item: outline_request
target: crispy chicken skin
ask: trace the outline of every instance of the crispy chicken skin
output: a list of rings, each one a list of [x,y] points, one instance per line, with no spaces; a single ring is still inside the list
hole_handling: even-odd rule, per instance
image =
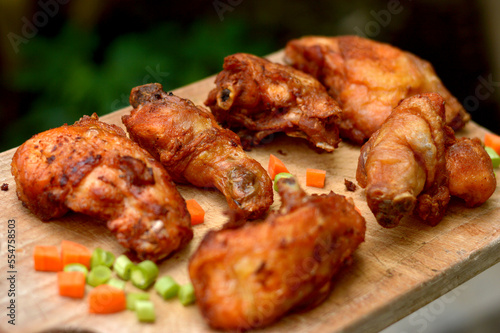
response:
[[[227,228],[207,233],[199,247],[190,259],[189,266],[189,274],[194,287],[197,303],[204,317],[212,328],[228,330],[243,330],[262,327],[270,324],[291,311],[315,307],[327,297],[332,286],[332,277],[350,259],[353,252],[364,239],[366,227],[364,218],[357,212],[352,200],[333,193],[326,195],[306,195],[293,178],[283,178],[278,181],[278,189],[282,202],[280,210],[270,214],[266,220],[260,223],[246,224],[238,228]]]
[[[119,127],[101,122],[95,114],[90,117],[85,116],[73,125],[66,125],[37,134],[20,146],[14,155],[12,163],[12,173],[16,181],[18,197],[31,212],[43,220],[61,217],[70,210],[107,221],[107,226],[117,238],[120,244],[136,252],[139,258],[144,259],[158,260],[167,256],[172,252],[184,246],[193,236],[190,221],[185,202],[175,187],[166,171],[149,153],[127,138],[124,131]]]
[[[444,100],[439,94],[433,93],[427,94],[415,95],[404,100],[396,107],[378,131],[374,133],[368,142],[361,148],[356,177],[360,186],[366,189],[367,203],[381,226],[389,228],[397,226],[402,217],[414,212],[425,222],[431,225],[435,225],[442,219],[450,198],[446,165],[446,148],[454,142],[454,131],[444,123]]]
[[[209,110],[196,106],[190,101],[163,91],[161,84],[149,84],[133,88],[130,97],[130,103],[134,108],[131,113],[122,118],[131,138],[148,151],[163,164],[175,182],[190,183],[199,187],[216,187],[224,194],[230,208],[238,210],[249,218],[257,218],[267,211],[273,201],[272,182],[265,169],[256,161],[248,156],[242,149],[239,137],[231,131],[220,127]]]
[[[314,76],[327,87],[329,94],[337,100],[343,110],[342,119],[339,125],[341,137],[350,139],[354,143],[361,144],[371,136],[382,124],[389,115],[394,107],[403,99],[415,94],[430,92],[438,92],[446,102],[445,108],[446,123],[455,130],[460,129],[470,120],[470,116],[459,102],[444,86],[433,69],[430,63],[412,54],[386,44],[355,36],[325,37],[310,36],[290,41],[286,47],[286,58],[294,67]]]
[[[452,146],[448,148],[446,155],[446,163],[449,174],[449,187],[451,195],[462,198],[468,207],[474,207],[483,204],[494,192],[496,188],[496,178],[493,170],[491,158],[483,148],[480,139],[459,138]]]
[[[325,88],[313,77],[288,66],[271,62],[267,60],[253,55],[242,53],[238,53],[224,58],[223,71],[219,73],[215,81],[216,87],[210,93],[205,103],[212,111],[218,122],[225,126],[236,130],[242,141],[245,148],[250,148],[258,144],[267,136],[276,132],[284,132],[289,136],[305,138],[315,146],[329,152],[333,151],[340,141],[336,123],[339,118],[341,110],[337,102],[328,95]]]

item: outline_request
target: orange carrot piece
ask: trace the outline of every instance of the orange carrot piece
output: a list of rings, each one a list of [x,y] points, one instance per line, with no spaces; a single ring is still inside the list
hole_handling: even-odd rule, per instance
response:
[[[58,281],[59,294],[62,296],[77,298],[83,298],[85,293],[85,287],[86,283],[85,274],[79,271],[62,271],[57,273]]]
[[[495,134],[490,133],[486,133],[485,135],[484,142],[485,146],[489,147],[493,149],[500,155],[500,136]]]
[[[313,169],[308,169],[310,168],[306,169],[306,185],[314,187],[323,188],[325,184],[326,172],[325,170]]]
[[[51,271],[55,272],[63,270],[62,269],[61,257],[57,247],[55,246],[35,246],[34,251],[34,266],[35,270],[40,271]]]
[[[271,178],[271,180],[274,180],[275,176],[280,173],[284,172],[289,173],[288,169],[286,167],[282,161],[278,159],[275,155],[271,154],[270,153],[270,157],[268,167],[268,172]]]
[[[191,225],[195,225],[200,224],[204,222],[205,211],[204,210],[195,199],[188,199],[190,200],[186,200],[187,209],[191,216]]]
[[[125,310],[126,306],[126,296],[124,291],[115,287],[105,284],[103,284],[96,287],[89,292],[89,313],[104,314],[113,313]]]
[[[92,253],[87,247],[81,244],[66,240],[61,241],[61,253],[62,263],[63,267],[71,263],[80,263],[84,265],[88,268],[90,268],[90,261]]]

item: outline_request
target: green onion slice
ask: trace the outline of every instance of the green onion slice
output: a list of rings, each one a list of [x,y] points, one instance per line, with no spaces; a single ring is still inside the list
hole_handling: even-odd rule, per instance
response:
[[[194,303],[195,299],[194,288],[192,284],[193,283],[187,283],[187,284],[180,286],[178,293],[178,298],[182,305],[186,306],[190,304]]]
[[[131,273],[130,278],[133,285],[140,289],[146,289],[153,284],[158,275],[159,271],[158,266],[153,262],[149,260],[145,260],[133,267]]]
[[[135,303],[135,309],[137,317],[138,318],[140,322],[154,322],[156,318],[154,305],[151,301],[147,300],[137,300]]]
[[[284,173],[279,173],[275,176],[274,181],[274,185],[273,187],[275,191],[278,191],[277,183],[279,179],[284,178],[293,178],[294,176],[292,174],[283,172]]]
[[[132,293],[127,293],[126,296],[126,305],[127,309],[131,310],[135,310],[136,306],[135,308],[136,301],[141,300],[149,300],[150,298],[150,294],[145,292],[134,292]]]
[[[178,293],[180,286],[172,277],[168,276],[164,276],[157,280],[154,286],[155,289],[160,296],[164,299],[169,299],[175,297]]]
[[[115,260],[115,258],[114,254],[108,251],[102,250],[104,249],[97,247],[93,252],[91,257],[90,266],[92,268],[96,266],[103,265],[108,267],[112,267]]]
[[[104,284],[109,281],[111,277],[111,273],[112,273],[109,267],[102,265],[98,266],[96,266],[90,270],[90,271],[87,276],[87,283],[92,286],[95,287],[99,285]]]
[[[125,288],[126,282],[123,280],[118,279],[114,278],[110,278],[107,282],[106,284],[110,285],[119,289],[120,289],[124,290]]]
[[[66,265],[65,265],[63,269],[65,271],[79,271],[83,273],[84,273],[85,278],[86,277],[88,273],[88,270],[86,266],[80,263],[71,263]]]
[[[120,278],[124,280],[129,280],[130,278],[131,270],[134,266],[133,262],[125,255],[120,255],[115,261],[113,265],[113,269]]]
[[[495,150],[490,147],[486,146],[485,149],[492,161],[493,167],[494,168],[500,166],[500,157],[496,152]]]

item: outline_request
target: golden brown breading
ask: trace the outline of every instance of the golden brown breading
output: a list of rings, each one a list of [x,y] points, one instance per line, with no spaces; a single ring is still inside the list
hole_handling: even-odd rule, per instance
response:
[[[245,148],[249,148],[260,143],[267,136],[276,132],[284,132],[289,136],[305,138],[317,147],[330,152],[334,150],[340,141],[336,123],[339,118],[341,110],[337,103],[327,93],[325,88],[314,78],[289,66],[273,63],[265,59],[249,54],[239,53],[224,58],[224,71],[219,73],[215,81],[216,87],[210,92],[205,104],[211,108],[213,114],[220,123],[233,129],[238,129],[237,133],[241,138]]]
[[[270,324],[291,311],[313,307],[317,305],[327,297],[332,287],[332,277],[348,260],[353,252],[364,239],[366,227],[364,218],[359,214],[351,200],[336,194],[307,196],[294,178],[283,178],[278,181],[278,190],[282,200],[281,210],[270,214],[266,220],[260,223],[246,224],[239,228],[211,231],[207,234],[189,262],[189,274],[194,287],[197,303],[204,317],[213,328],[231,330],[241,330],[262,327]]]
[[[295,67],[314,76],[327,87],[329,94],[335,98],[343,109],[342,120],[339,125],[341,137],[350,139],[354,143],[361,144],[371,136],[382,124],[389,115],[394,107],[403,99],[416,94],[430,92],[438,92],[446,102],[446,123],[455,130],[460,129],[470,120],[470,116],[459,102],[444,86],[434,71],[430,63],[412,54],[386,44],[355,36],[325,37],[310,36],[290,41],[286,47],[286,58]]]
[[[204,108],[195,106],[191,101],[163,92],[161,84],[150,84],[133,88],[129,99],[134,108],[130,115],[126,115],[122,119],[132,139],[147,150],[162,163],[176,182],[190,183],[199,187],[216,187],[224,194],[230,208],[238,210],[249,218],[257,218],[267,211],[273,201],[272,182],[267,172],[258,162],[251,158],[243,151],[238,136],[231,131],[220,127],[210,112]]]
[[[467,206],[472,207],[478,206],[484,203],[494,192],[496,188],[496,178],[493,169],[491,159],[482,146],[480,139],[459,138],[452,146],[448,148],[446,156],[447,168],[449,175],[449,187],[451,195],[459,197],[465,200]]]
[[[185,202],[175,187],[166,171],[149,153],[127,138],[124,131],[119,127],[100,122],[95,114],[91,117],[85,116],[73,125],[65,125],[36,135],[20,146],[14,155],[12,163],[12,173],[16,181],[18,197],[31,212],[43,220],[61,217],[69,210],[85,214],[107,221],[108,228],[114,233],[121,245],[136,252],[139,258],[157,260],[184,246],[193,236],[190,221]]]
[[[435,225],[442,219],[450,198],[445,159],[447,146],[454,142],[454,131],[444,123],[444,100],[439,94],[433,93],[427,94],[415,95],[404,100],[396,107],[380,128],[361,149],[356,176],[359,185],[366,189],[367,202],[380,225],[388,228],[397,226],[401,218],[415,211],[420,218],[430,225]]]

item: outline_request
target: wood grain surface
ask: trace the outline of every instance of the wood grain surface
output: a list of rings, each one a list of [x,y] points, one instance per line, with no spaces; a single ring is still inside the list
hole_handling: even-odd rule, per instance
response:
[[[437,227],[429,227],[410,217],[395,229],[384,229],[377,224],[366,203],[363,190],[359,188],[354,192],[346,191],[344,179],[354,182],[359,148],[343,142],[333,153],[316,153],[303,140],[274,135],[263,145],[248,153],[266,168],[270,153],[277,155],[297,177],[308,193],[326,193],[332,191],[352,198],[368,222],[366,240],[355,253],[352,264],[341,271],[334,279],[335,286],[329,298],[312,311],[291,314],[260,332],[376,332],[386,327],[500,261],[500,193],[498,189],[483,206],[472,209],[467,208],[458,200],[452,199],[445,218]],[[156,308],[157,321],[152,324],[139,323],[132,310],[110,315],[94,315],[88,313],[87,299],[76,300],[58,296],[55,273],[34,271],[32,256],[34,245],[58,245],[64,239],[80,242],[91,248],[99,246],[118,255],[125,252],[103,223],[72,212],[63,218],[43,223],[22,206],[16,195],[15,183],[10,172],[10,164],[15,148],[0,154],[0,184],[8,183],[9,191],[0,191],[0,282],[0,332],[211,332],[195,306],[183,307],[177,300],[163,301],[153,290],[149,291]],[[195,238],[187,247],[160,264],[160,274],[169,274],[182,284],[188,282],[187,261],[208,229],[219,228],[226,220],[224,215],[227,205],[222,194],[214,190],[204,190],[189,186],[178,186],[185,199],[196,198],[206,211],[205,223],[194,227]],[[15,280],[15,297],[8,296],[10,270],[7,261],[7,240],[8,220],[15,220],[16,249]],[[178,95],[201,105],[212,87],[214,76],[174,91]],[[327,170],[326,188],[320,189],[305,186],[305,171],[307,167]],[[456,136],[483,137],[486,130],[471,122]],[[121,116],[131,111],[129,107],[101,117],[103,121],[121,125]],[[10,325],[7,306],[15,299],[15,326]],[[282,61],[282,51],[269,56],[276,61]],[[125,291],[138,291],[128,283]],[[279,205],[279,197],[275,194],[274,209]]]

